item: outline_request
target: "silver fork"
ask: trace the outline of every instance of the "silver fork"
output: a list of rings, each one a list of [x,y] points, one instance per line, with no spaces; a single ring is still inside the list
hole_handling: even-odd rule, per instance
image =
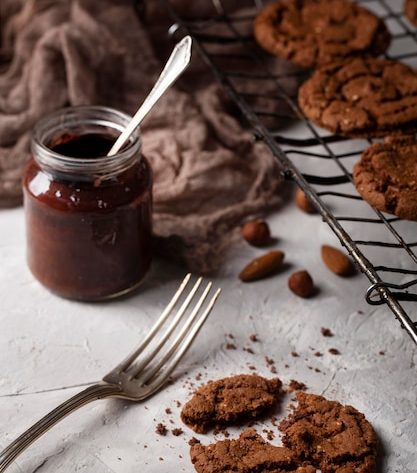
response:
[[[191,345],[210,313],[222,289],[217,289],[205,305],[213,284],[208,282],[199,298],[197,293],[203,278],[198,279],[186,296],[184,292],[192,276],[188,273],[174,296],[141,344],[128,356],[98,383],[87,388],[63,403],[49,413],[26,431],[0,453],[0,472],[2,472],[14,461],[16,457],[53,426],[74,411],[90,402],[100,399],[111,397],[121,398],[133,401],[141,401],[148,398],[161,388]],[[178,310],[169,323],[170,316],[179,304]],[[164,332],[158,337],[164,324],[169,324]],[[184,293],[184,301],[179,301]]]

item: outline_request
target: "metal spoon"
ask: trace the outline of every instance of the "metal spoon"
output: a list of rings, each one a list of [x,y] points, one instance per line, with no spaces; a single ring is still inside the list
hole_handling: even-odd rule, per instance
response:
[[[120,150],[156,103],[166,91],[184,71],[190,63],[191,57],[192,39],[190,36],[186,36],[176,45],[168,60],[155,85],[143,103],[125,129],[120,135],[106,156],[113,156]]]

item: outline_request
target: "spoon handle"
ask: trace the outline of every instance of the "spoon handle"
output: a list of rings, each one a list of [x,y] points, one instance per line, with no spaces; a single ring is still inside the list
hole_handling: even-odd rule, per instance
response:
[[[160,98],[182,73],[190,63],[191,57],[192,40],[190,36],[186,36],[176,45],[157,81],[153,88],[143,103],[125,129],[120,135],[110,150],[107,156],[113,156],[121,149],[130,136],[135,130]]]

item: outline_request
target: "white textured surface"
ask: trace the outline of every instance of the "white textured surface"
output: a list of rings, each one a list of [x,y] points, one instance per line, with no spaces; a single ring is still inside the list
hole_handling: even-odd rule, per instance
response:
[[[381,473],[415,473],[417,468],[416,349],[387,309],[367,307],[363,297],[368,282],[360,275],[346,281],[330,274],[320,261],[319,244],[334,242],[334,237],[318,217],[307,216],[290,206],[270,219],[273,232],[279,239],[277,246],[285,251],[292,268],[308,268],[320,288],[320,295],[310,300],[297,299],[287,289],[287,273],[255,284],[242,285],[235,276],[243,264],[260,251],[243,244],[234,249],[217,281],[224,289],[221,299],[198,340],[177,373],[179,377],[176,382],[147,402],[135,405],[114,400],[98,402],[84,408],[57,426],[28,450],[10,470],[18,472],[136,472],[193,471],[188,455],[187,441],[193,434],[185,427],[185,435],[161,437],[154,433],[156,422],[164,422],[170,427],[169,418],[180,428],[179,411],[174,401],[188,399],[189,387],[184,384],[187,369],[192,379],[201,371],[204,379],[248,371],[248,364],[254,364],[260,373],[269,374],[264,355],[272,356],[283,382],[293,378],[306,382],[310,390],[353,405],[366,414],[377,430],[385,451]],[[0,446],[4,446],[51,408],[79,390],[81,385],[96,381],[138,342],[161,310],[182,277],[182,272],[159,262],[139,294],[125,300],[102,304],[81,304],[60,299],[50,294],[34,281],[25,264],[23,210],[1,211],[0,252],[1,261],[0,274],[1,300],[0,323]],[[225,333],[235,334],[238,350],[225,350]],[[320,333],[321,326],[330,327],[336,335],[332,338],[323,338]],[[341,350],[342,356],[332,356],[326,351],[333,346]],[[248,338],[253,332],[259,335],[260,343],[250,343]],[[311,347],[324,353],[322,358],[314,357]],[[254,356],[241,350],[250,345],[255,351]],[[212,435],[199,437],[205,442],[211,441]],[[294,350],[301,354],[298,359],[289,354]],[[312,371],[307,366],[318,367],[323,373]],[[172,407],[173,415],[164,414],[167,407]],[[380,350],[386,350],[385,357],[378,354]]]

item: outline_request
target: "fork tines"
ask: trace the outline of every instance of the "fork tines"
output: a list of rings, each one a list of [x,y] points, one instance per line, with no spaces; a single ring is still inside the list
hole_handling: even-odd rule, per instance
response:
[[[211,294],[212,282],[208,282],[205,287],[200,289],[203,281],[202,277],[198,278],[189,291],[187,291],[191,278],[191,274],[187,274],[177,291],[140,346],[118,366],[119,373],[125,372],[130,380],[139,379],[143,385],[152,383],[165,381],[185,354],[209,315],[222,289],[218,289]]]

